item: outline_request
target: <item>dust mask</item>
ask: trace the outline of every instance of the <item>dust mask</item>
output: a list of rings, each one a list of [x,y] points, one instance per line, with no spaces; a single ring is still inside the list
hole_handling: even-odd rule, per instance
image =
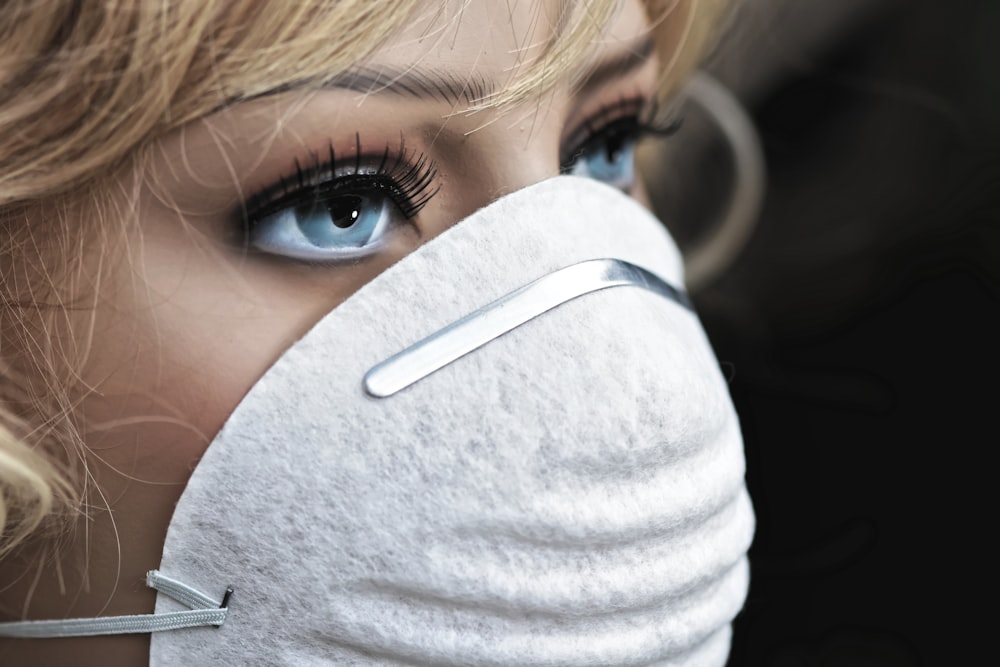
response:
[[[738,422],[715,357],[683,291],[681,256],[660,223],[630,197],[591,180],[567,176],[539,183],[497,200],[402,259],[328,314],[268,370],[238,406],[198,464],[173,515],[160,564],[149,580],[160,592],[153,620],[150,665],[725,665],[731,624],[746,596],[753,514],[744,484],[744,460]]]

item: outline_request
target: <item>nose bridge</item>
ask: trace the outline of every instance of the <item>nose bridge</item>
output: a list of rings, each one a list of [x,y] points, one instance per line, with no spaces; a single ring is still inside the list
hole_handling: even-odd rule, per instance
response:
[[[512,112],[511,118],[500,118],[496,124],[502,127],[504,136],[495,143],[502,148],[498,153],[495,187],[491,189],[498,197],[523,188],[559,174],[559,156],[562,128],[560,117],[551,101],[547,104],[541,101],[527,108]]]
[[[454,223],[504,196],[559,174],[559,152],[562,127],[554,110],[542,108],[513,110],[490,119],[466,135],[458,150],[462,156],[452,177],[455,187],[452,213],[457,215]]]
[[[493,177],[495,181],[490,190],[495,193],[494,198],[505,195],[559,174],[559,133],[554,133],[549,127],[535,127],[522,130],[513,130],[508,141],[502,145]]]

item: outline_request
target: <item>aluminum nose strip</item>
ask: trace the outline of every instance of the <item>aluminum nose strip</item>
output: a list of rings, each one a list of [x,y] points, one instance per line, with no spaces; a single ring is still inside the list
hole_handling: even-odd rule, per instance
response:
[[[694,312],[686,293],[645,269],[620,259],[605,258],[585,261],[552,272],[506,295],[441,329],[371,368],[363,378],[363,389],[374,398],[385,398],[390,396],[543,313],[580,296],[612,287],[632,286],[639,287],[660,295]]]

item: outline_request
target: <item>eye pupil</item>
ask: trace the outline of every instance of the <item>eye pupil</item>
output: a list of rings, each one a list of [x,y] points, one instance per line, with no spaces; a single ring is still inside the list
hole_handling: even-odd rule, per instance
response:
[[[619,134],[608,139],[605,148],[605,155],[608,162],[613,163],[617,161],[622,155],[626,142],[627,138]]]
[[[349,228],[355,224],[361,215],[365,201],[365,197],[354,195],[342,195],[328,200],[326,203],[333,225],[338,228],[345,229]]]

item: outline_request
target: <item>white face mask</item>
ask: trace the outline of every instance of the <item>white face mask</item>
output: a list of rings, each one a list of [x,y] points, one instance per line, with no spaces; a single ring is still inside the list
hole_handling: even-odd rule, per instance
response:
[[[729,625],[746,595],[753,512],[743,483],[744,465],[738,422],[724,381],[698,320],[674,286],[683,283],[679,253],[662,227],[644,208],[616,190],[583,179],[561,176],[503,197],[404,258],[335,309],[280,358],[243,399],[194,472],[173,516],[159,569],[149,583],[160,590],[154,618],[163,628],[224,622],[217,628],[191,627],[153,634],[149,664],[724,665],[729,648]],[[235,590],[226,609],[215,609],[228,585]],[[496,304],[538,278],[543,281]],[[200,599],[185,586],[209,593]]]

